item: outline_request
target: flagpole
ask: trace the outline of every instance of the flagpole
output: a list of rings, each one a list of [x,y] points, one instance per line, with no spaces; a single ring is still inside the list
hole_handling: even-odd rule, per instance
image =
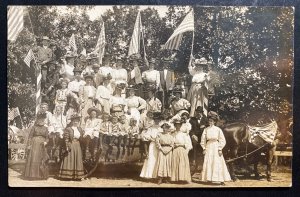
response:
[[[38,113],[41,102],[41,80],[42,78],[41,73],[41,69],[39,65],[36,61],[34,57],[34,63],[36,64],[35,69],[35,73],[37,78],[36,83],[36,90],[37,88],[36,95],[36,114]],[[37,43],[33,27],[31,20],[30,14],[28,9],[28,15],[31,28],[34,38],[34,42],[37,47]]]
[[[191,51],[190,58],[194,57],[193,56],[194,40],[195,35],[194,31],[195,33],[195,29],[193,32],[192,30],[192,40]],[[193,12],[193,8],[191,11]],[[193,14],[194,16],[194,13]]]

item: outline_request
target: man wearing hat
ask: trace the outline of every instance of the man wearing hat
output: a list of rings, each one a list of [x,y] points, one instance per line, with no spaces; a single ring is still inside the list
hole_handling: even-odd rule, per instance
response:
[[[88,112],[88,109],[94,106],[94,101],[96,92],[96,88],[93,85],[93,78],[94,76],[90,74],[88,74],[84,76],[86,84],[85,85],[80,87],[79,94],[79,98],[81,105],[81,116],[82,114],[81,126],[84,127],[85,121],[85,119],[88,115],[87,110]]]
[[[99,71],[100,67],[100,65],[96,63],[95,62],[92,66],[94,73],[94,84],[96,88],[103,83],[103,77],[100,73]]]
[[[192,139],[193,148],[189,155],[190,156],[190,160],[193,161],[193,165],[195,165],[195,169],[197,170],[197,166],[198,168],[200,163],[201,165],[201,160],[203,159],[200,155],[202,152],[200,144],[201,134],[202,136],[203,131],[208,125],[208,121],[207,117],[203,114],[203,108],[202,106],[198,106],[195,111],[195,116],[190,118],[191,129],[190,133],[191,141]]]
[[[133,68],[129,73],[129,84],[133,85],[137,85],[136,86],[138,90],[138,94],[137,95],[142,97],[143,94],[142,89],[143,80],[142,79],[141,69],[140,69],[139,65],[141,62],[141,58],[139,54],[134,55],[130,56],[130,63],[133,67]]]
[[[160,72],[157,70],[155,70],[155,66],[157,62],[156,63],[156,59],[152,58],[149,62],[149,70],[144,71],[142,74],[142,78],[145,83],[146,83],[146,87],[148,87],[155,86],[153,87],[157,90],[160,86]]]
[[[183,98],[181,98],[182,96],[182,92],[183,90],[179,88],[177,88],[173,90],[173,93],[175,97],[174,96],[173,102],[172,100],[170,105],[171,111],[171,113],[174,115],[178,113],[179,111],[184,110],[188,110],[190,107],[190,102],[187,100]]]
[[[195,109],[199,106],[203,106],[204,104],[204,95],[206,91],[205,82],[207,79],[207,73],[204,72],[204,69],[207,65],[207,61],[204,57],[199,59],[195,59],[193,62],[194,66],[193,68],[190,64],[189,69],[189,71],[192,76],[192,84],[187,96],[187,100],[191,102],[191,108],[190,115],[192,118],[195,114]]]
[[[53,111],[54,107],[54,102],[56,95],[56,91],[59,85],[59,64],[54,60],[53,60],[48,63],[49,67],[46,79],[45,88],[42,93],[50,101],[49,104],[49,110],[52,111]]]
[[[41,66],[42,82],[41,86],[42,88],[43,89],[46,82],[46,78],[48,69],[48,62],[51,61],[52,57],[53,57],[53,53],[51,49],[49,48],[49,44],[50,40],[47,36],[43,36],[42,39],[42,45],[41,47],[39,46],[33,49],[35,50],[32,51],[36,52],[37,56],[37,63]]]
[[[83,136],[84,140],[84,150],[82,151],[86,151],[88,149],[91,155],[91,157],[94,161],[94,154],[95,148],[99,149],[99,142],[98,144],[99,139],[99,135],[101,123],[101,119],[97,118],[100,114],[100,110],[95,107],[92,107],[88,109],[87,112],[89,115],[89,116],[86,120],[84,129],[85,133]]]
[[[146,106],[146,110],[148,111],[157,112],[161,112],[162,110],[162,105],[161,101],[157,98],[155,96],[155,90],[153,89],[149,89],[147,90],[148,94],[148,99],[146,101],[147,105]]]
[[[75,68],[73,72],[74,72],[74,80],[69,83],[68,86],[68,90],[69,90],[78,96],[79,96],[79,93],[80,87],[85,85],[86,83],[83,79],[82,81],[81,73],[81,69],[79,68]]]

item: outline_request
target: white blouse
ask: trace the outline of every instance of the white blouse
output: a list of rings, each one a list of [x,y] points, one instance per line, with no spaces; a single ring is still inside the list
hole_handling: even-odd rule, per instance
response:
[[[74,132],[74,139],[79,139],[80,137],[80,133],[77,127],[72,127],[72,128]]]
[[[188,151],[192,149],[192,143],[189,135],[187,135],[187,134],[180,131],[178,132],[174,131],[176,132],[173,134],[175,141],[175,145],[184,145],[186,150],[188,150]]]
[[[147,104],[145,100],[140,97],[136,96],[132,96],[134,97],[130,97],[126,98],[128,108],[130,109],[133,108],[137,108],[139,110],[145,109],[146,108],[146,104]]]
[[[160,81],[160,72],[156,70],[146,70],[148,71],[144,71],[142,74],[142,78],[146,79],[146,81],[152,83],[156,83],[156,87],[159,87]]]
[[[71,81],[68,85],[68,89],[72,92],[74,92],[78,93],[81,86],[83,86],[87,83],[86,82],[82,80],[78,81],[76,80]]]

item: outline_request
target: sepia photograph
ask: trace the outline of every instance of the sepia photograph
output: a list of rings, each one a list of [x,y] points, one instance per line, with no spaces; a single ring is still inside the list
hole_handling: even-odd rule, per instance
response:
[[[119,5],[33,6],[7,6],[7,101],[8,115],[7,141],[8,145],[8,186],[13,187],[134,188],[229,188],[256,187],[292,187],[293,125],[294,25],[294,7],[248,6],[152,5]]]

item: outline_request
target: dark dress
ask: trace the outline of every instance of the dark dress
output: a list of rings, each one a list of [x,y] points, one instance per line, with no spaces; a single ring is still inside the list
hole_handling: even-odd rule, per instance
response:
[[[46,163],[49,158],[47,154],[46,149],[43,143],[48,141],[48,131],[47,127],[44,126],[34,125],[30,131],[28,145],[32,145],[26,162],[24,176],[25,178],[34,179],[44,179],[48,178],[48,169],[46,165]]]
[[[64,157],[62,161],[58,176],[59,178],[68,179],[79,179],[84,178],[85,173],[84,172],[83,162],[82,155],[82,151],[80,143],[82,139],[84,132],[80,127],[77,128],[80,133],[80,137],[74,137],[74,131],[71,127],[67,127],[65,130],[64,135],[65,144],[64,151]]]

